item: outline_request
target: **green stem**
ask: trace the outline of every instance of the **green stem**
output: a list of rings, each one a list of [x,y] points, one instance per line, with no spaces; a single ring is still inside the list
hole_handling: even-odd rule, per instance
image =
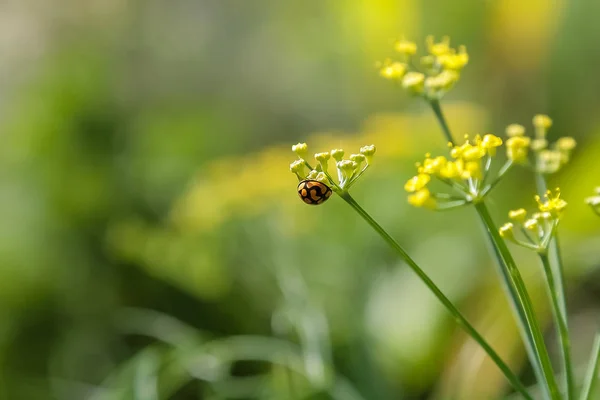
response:
[[[543,382],[547,397],[553,399],[560,399],[560,394],[558,389],[547,349],[544,342],[542,333],[536,318],[532,302],[522,277],[510,252],[504,240],[500,237],[499,232],[484,202],[479,202],[474,205],[486,229],[499,265],[504,285],[507,290],[513,308],[518,316],[517,321],[536,376],[539,382]]]
[[[439,101],[434,99],[429,101],[430,104],[441,127],[447,141],[453,144],[455,143],[452,135],[446,120],[441,109]]]
[[[600,332],[595,337],[592,351],[585,380],[582,390],[580,398],[582,400],[591,400],[594,388],[594,386],[598,379],[597,377],[599,372],[600,361]]]
[[[553,234],[549,246],[552,259],[552,263],[550,263],[550,271],[556,283],[553,290],[558,302],[560,319],[565,323],[567,345],[570,346],[570,342],[568,328],[568,322],[565,290],[564,267],[563,260],[560,248],[559,239],[557,232]],[[575,397],[575,387],[574,374],[571,359],[564,354],[564,347],[563,349],[564,361],[565,382],[567,390],[567,398],[572,399]],[[545,177],[542,173],[537,172],[535,176],[537,192],[540,197],[544,196],[547,190],[547,183]]]
[[[470,323],[429,277],[394,239],[360,206],[348,192],[342,192],[338,194],[345,201],[389,244],[433,293],[453,316],[455,320],[483,349],[495,363],[511,384],[515,390],[519,392],[527,399],[532,400],[525,387],[490,345]]]
[[[548,288],[551,299],[556,327],[560,342],[562,353],[562,358],[563,368],[565,372],[565,378],[566,398],[570,399],[574,398],[573,387],[574,389],[573,373],[571,359],[571,347],[568,329],[566,321],[561,311],[560,303],[549,257],[546,253],[539,253],[548,285]]]

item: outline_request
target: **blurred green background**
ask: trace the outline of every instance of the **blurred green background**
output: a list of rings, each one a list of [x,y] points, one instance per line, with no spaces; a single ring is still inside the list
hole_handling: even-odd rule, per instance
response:
[[[378,76],[374,63],[392,54],[392,40],[403,35],[422,44],[427,34],[450,35],[454,45],[465,44],[472,58],[457,88],[442,102],[455,135],[493,132],[500,135],[510,122],[528,126],[534,113],[547,113],[555,120],[549,138],[572,135],[579,143],[572,164],[552,179],[570,204],[561,228],[575,359],[583,367],[600,312],[600,222],[582,202],[600,182],[600,88],[597,19],[600,3],[592,1],[496,0],[465,1],[401,0],[344,1],[204,0],[54,0],[4,0],[0,6],[0,399],[218,399],[241,398],[298,399],[495,399],[507,393],[504,379],[473,342],[467,339],[419,281],[352,210],[337,198],[318,208],[304,206],[295,195],[296,179],[288,170],[292,144],[305,140],[315,152],[340,146],[353,153],[363,144],[377,144],[376,162],[354,190],[354,197],[398,239],[530,385],[534,381],[472,210],[438,213],[408,208],[402,186],[426,151],[444,152],[444,142],[430,110]],[[509,208],[532,206],[533,178],[527,170],[515,171],[493,193],[492,207],[499,223]],[[539,271],[532,255],[515,250],[545,325],[549,343],[555,343]]]

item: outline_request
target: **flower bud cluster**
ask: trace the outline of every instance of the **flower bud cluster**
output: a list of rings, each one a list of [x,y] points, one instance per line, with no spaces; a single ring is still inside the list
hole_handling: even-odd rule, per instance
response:
[[[572,152],[576,146],[576,142],[574,138],[568,136],[559,138],[556,142],[550,144],[547,139],[547,133],[552,124],[552,120],[546,115],[539,114],[533,117],[534,134],[533,137],[526,136],[525,129],[522,125],[514,124],[510,125],[506,128],[506,132],[509,137],[506,143],[507,149],[507,156],[515,163],[532,165],[537,172],[544,174],[551,174],[560,170],[563,166],[569,162]],[[530,164],[529,155],[533,154],[533,160]]]
[[[358,153],[349,155],[348,158],[344,158],[346,152],[341,149],[334,149],[328,152],[320,152],[313,155],[317,163],[314,167],[306,160],[308,153],[308,146],[304,143],[299,143],[291,147],[292,151],[296,153],[299,158],[290,164],[290,171],[295,174],[300,181],[305,180],[316,180],[326,185],[335,191],[343,191],[348,190],[365,171],[371,165],[376,149],[374,145],[369,145],[361,147]],[[330,173],[332,161],[335,165],[335,169],[337,172],[337,180]]]

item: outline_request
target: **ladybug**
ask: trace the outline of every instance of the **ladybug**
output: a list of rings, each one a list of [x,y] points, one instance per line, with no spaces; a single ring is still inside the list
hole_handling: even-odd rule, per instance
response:
[[[332,194],[332,190],[328,186],[323,183],[316,180],[302,180],[298,185],[297,190],[300,197],[306,204],[313,205],[317,205],[321,204],[327,200]]]

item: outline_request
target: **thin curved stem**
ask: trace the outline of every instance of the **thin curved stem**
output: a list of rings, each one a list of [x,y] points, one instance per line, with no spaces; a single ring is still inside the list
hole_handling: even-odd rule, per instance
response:
[[[521,393],[526,399],[531,400],[532,398],[518,378],[483,337],[468,321],[463,315],[443,293],[439,288],[395,240],[360,206],[348,192],[341,192],[340,197],[347,203],[390,245],[431,291],[453,316],[455,320],[484,350],[503,373],[514,389]]]
[[[556,323],[556,327],[561,347],[562,362],[565,373],[565,390],[567,399],[572,399],[574,396],[573,390],[574,386],[572,365],[571,360],[571,347],[568,329],[566,321],[563,316],[561,310],[560,303],[549,257],[546,253],[539,253],[548,285],[548,288],[552,304],[554,317]]]
[[[533,308],[533,304],[529,295],[522,277],[510,252],[504,241],[501,237],[484,202],[480,202],[474,205],[486,229],[499,265],[502,278],[510,298],[512,306],[518,316],[517,321],[536,376],[539,382],[543,382],[547,392],[546,397],[553,399],[560,399],[560,393],[557,386],[549,355],[543,339],[542,333]]]
[[[431,107],[434,112],[437,119],[448,142],[454,144],[455,142],[452,135],[446,120],[441,109],[440,105],[439,100],[436,99],[428,101]]]

